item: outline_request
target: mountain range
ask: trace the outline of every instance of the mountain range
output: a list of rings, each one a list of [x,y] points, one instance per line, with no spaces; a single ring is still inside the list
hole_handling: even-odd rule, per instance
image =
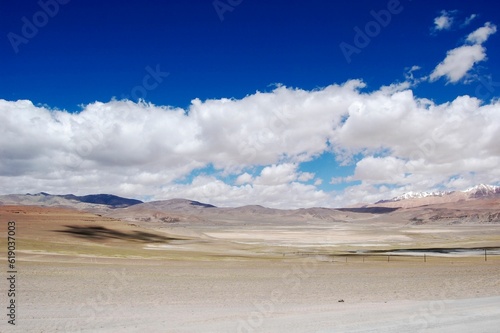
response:
[[[77,196],[72,194],[60,195],[53,195],[45,192],[41,192],[36,194],[13,194],[0,196],[0,205],[31,205],[50,206],[69,207],[81,209],[90,208],[97,205],[112,208],[123,208],[142,203],[140,200],[125,198],[109,194],[94,194],[82,196]]]
[[[399,201],[407,199],[414,199],[419,198],[432,197],[436,196],[441,197],[449,195],[456,192],[460,192],[465,194],[469,197],[477,198],[491,195],[500,194],[500,186],[494,186],[490,185],[480,184],[462,191],[446,191],[424,192],[409,192],[391,199],[390,201]]]
[[[70,194],[62,195],[53,195],[43,192],[35,194],[14,194],[0,196],[0,205],[34,205],[77,209],[140,224],[148,224],[152,226],[160,226],[165,223],[205,223],[209,221],[217,223],[268,223],[279,224],[285,222],[302,224],[310,221],[329,222],[349,222],[370,219],[384,221],[389,219],[403,223],[417,224],[442,222],[449,223],[500,223],[500,186],[482,184],[460,191],[409,192],[388,200],[383,200],[373,204],[347,208],[323,208],[319,207],[296,209],[276,209],[255,205],[236,207],[217,207],[210,204],[184,199],[175,199],[147,202],[106,194],[98,194],[79,196]]]
[[[491,198],[500,197],[500,186],[480,184],[461,191],[443,191],[421,192],[408,192],[388,200],[381,200],[372,205],[366,205],[369,206],[377,206],[406,208],[417,207],[427,205],[447,203],[457,202],[485,198]]]

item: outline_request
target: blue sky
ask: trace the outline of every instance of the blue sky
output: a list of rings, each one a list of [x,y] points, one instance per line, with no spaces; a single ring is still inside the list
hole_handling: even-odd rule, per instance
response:
[[[467,187],[477,182],[498,183],[495,129],[500,82],[500,45],[496,25],[500,23],[499,5],[491,1],[357,1],[340,3],[332,1],[252,1],[248,0],[192,1],[112,1],[45,0],[35,1],[1,2],[0,93],[4,137],[0,172],[2,191],[75,193],[106,192],[141,198],[165,199],[182,196],[227,206],[256,203],[277,207],[332,206],[377,200],[412,190]],[[460,139],[446,142],[432,135],[436,129],[450,138],[465,138],[474,126],[473,132],[486,132],[476,147]],[[376,167],[389,172],[375,176],[366,170]],[[33,136],[30,124],[41,129]],[[346,46],[356,52],[346,55]],[[105,152],[122,152],[117,157]],[[378,130],[367,127],[371,122]],[[150,132],[146,124],[154,124]]]

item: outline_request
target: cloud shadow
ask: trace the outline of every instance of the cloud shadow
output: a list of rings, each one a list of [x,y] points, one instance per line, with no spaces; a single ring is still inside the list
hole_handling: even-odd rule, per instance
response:
[[[151,233],[140,231],[125,232],[111,229],[101,226],[82,226],[66,225],[67,230],[54,230],[57,232],[68,234],[76,237],[98,241],[101,240],[108,240],[113,239],[146,243],[165,243],[174,240],[182,240],[182,239]]]

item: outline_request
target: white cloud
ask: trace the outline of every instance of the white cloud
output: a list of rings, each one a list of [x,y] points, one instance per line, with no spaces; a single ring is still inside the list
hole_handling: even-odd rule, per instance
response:
[[[495,33],[497,29],[495,25],[488,22],[483,26],[468,35],[466,41],[473,45],[464,45],[448,51],[445,59],[440,63],[436,67],[429,77],[430,82],[435,81],[442,77],[446,77],[448,82],[455,83],[463,79],[476,63],[486,60],[486,50],[482,45],[489,37],[491,35]]]
[[[275,185],[286,184],[294,181],[298,179],[297,170],[298,165],[296,164],[284,163],[286,164],[273,165],[266,167],[261,171],[260,176],[255,179],[254,184],[261,185]]]
[[[235,182],[236,185],[241,185],[251,183],[253,182],[253,177],[248,173],[246,172],[237,177],[237,178]]]
[[[486,22],[484,26],[478,29],[471,33],[467,36],[466,41],[473,44],[481,44],[485,42],[489,37],[491,35],[495,33],[496,33],[497,29],[496,25],[489,23],[491,22]]]
[[[406,81],[404,82],[407,82],[411,84],[411,85],[415,85],[426,79],[427,78],[417,78],[414,76],[414,72],[421,70],[421,67],[416,65],[415,65],[410,68],[405,68],[406,72],[404,74]]]
[[[467,26],[474,20],[479,16],[476,14],[471,14],[470,16],[463,18],[464,17],[459,18],[459,11],[455,10],[451,10],[447,11],[443,9],[440,13],[440,16],[434,18],[434,25],[431,29],[433,33],[440,31],[446,30],[450,30],[458,21],[462,22],[459,27],[463,28]]]
[[[356,164],[356,168],[352,180],[359,180],[363,184],[349,187],[343,194],[342,199],[349,204],[358,201],[371,202],[392,197],[407,191],[429,190],[441,186],[453,186],[447,181],[459,174],[469,185],[476,182],[497,183],[500,172],[494,167],[495,163],[500,163],[500,146],[500,138],[494,136],[494,132],[500,130],[500,105],[498,101],[482,106],[478,99],[467,96],[459,97],[451,102],[438,105],[428,101],[415,99],[411,94],[401,93],[397,99],[387,96],[379,101],[379,105],[377,109],[365,103],[361,115],[353,110],[353,114],[337,132],[336,140],[337,148],[343,150],[342,156],[362,153],[364,156]],[[333,178],[334,183],[341,182],[343,178]],[[386,104],[386,110],[379,106]],[[392,187],[383,187],[389,183]]]
[[[352,176],[349,176],[345,177],[333,177],[331,178],[329,183],[333,185],[339,184],[352,181]]]
[[[440,31],[443,30],[449,30],[451,27],[454,21],[454,19],[453,15],[455,11],[451,11],[441,10],[441,15],[435,18],[434,21],[434,30]]]
[[[315,186],[294,182],[275,184],[248,184],[241,186],[232,186],[212,176],[198,176],[189,184],[165,186],[162,191],[161,196],[169,198],[177,197],[188,198],[204,202],[208,202],[222,207],[227,206],[241,206],[251,204],[255,204],[268,207],[283,208],[297,208],[317,206],[332,206],[333,203],[331,197],[326,193],[317,189]]]
[[[315,175],[314,173],[306,172],[301,172],[297,179],[302,182],[306,182],[311,180],[314,179]]]
[[[404,180],[404,173],[400,172],[405,168],[405,161],[391,156],[385,157],[379,157],[367,156],[356,164],[355,173],[353,177],[354,180],[361,180],[370,183],[384,183],[401,184]]]
[[[467,26],[468,25],[476,18],[477,18],[477,14],[471,14],[470,16],[466,18],[463,24],[463,26]]]
[[[447,103],[437,104],[427,99],[415,97],[406,84],[391,85],[368,93],[362,91],[363,83],[356,79],[340,85],[333,85],[312,91],[280,87],[268,93],[256,93],[239,100],[195,100],[188,110],[122,101],[89,104],[78,115],[37,106],[28,101],[0,101],[0,181],[2,194],[46,191],[50,193],[110,193],[133,197],[151,197],[156,200],[180,197],[199,200],[223,206],[254,204],[275,207],[340,206],[362,201],[373,201],[397,195],[410,190],[427,190],[440,186],[452,186],[458,182],[469,184],[474,182],[495,183],[500,179],[500,102],[495,100],[485,104],[475,97],[461,96]],[[322,179],[314,180],[315,174],[301,171],[301,163],[329,153],[335,154],[338,159],[355,167],[354,174],[339,178],[332,172],[333,182],[360,182],[340,193],[328,193],[318,189]],[[213,165],[217,173],[194,177],[188,184],[193,172]],[[223,180],[222,174],[236,177],[232,185]]]
[[[429,77],[430,81],[435,81],[442,77],[447,77],[448,82],[455,83],[461,80],[472,68],[476,63],[486,59],[485,48],[478,44],[475,45],[465,45],[448,51],[446,57],[434,70]]]

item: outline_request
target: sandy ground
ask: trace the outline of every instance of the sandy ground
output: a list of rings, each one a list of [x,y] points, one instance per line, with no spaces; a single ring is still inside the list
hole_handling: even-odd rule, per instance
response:
[[[16,218],[18,235],[17,326],[8,325],[6,315],[0,323],[0,332],[299,332],[497,332],[500,325],[500,258],[494,255],[485,262],[480,256],[464,257],[431,257],[424,263],[421,258],[392,257],[387,261],[385,256],[329,256],[312,253],[280,253],[272,246],[266,252],[266,241],[251,245],[210,237],[182,237],[128,225],[120,221],[65,210],[0,207],[1,232],[0,251],[2,267],[6,267],[5,221]],[[7,301],[4,282],[1,300],[3,308]],[[151,246],[169,246],[169,248],[150,250]],[[184,250],[175,249],[184,245]]]
[[[137,332],[141,331],[156,332],[425,332],[497,332],[500,321],[500,266],[498,261],[480,264],[474,262],[421,264],[399,262],[383,263],[325,263],[309,258],[287,262],[243,261],[184,262],[180,261],[77,258],[54,258],[50,256],[31,255],[19,263],[21,271],[18,326],[11,332]],[[7,328],[2,324],[2,332]]]

